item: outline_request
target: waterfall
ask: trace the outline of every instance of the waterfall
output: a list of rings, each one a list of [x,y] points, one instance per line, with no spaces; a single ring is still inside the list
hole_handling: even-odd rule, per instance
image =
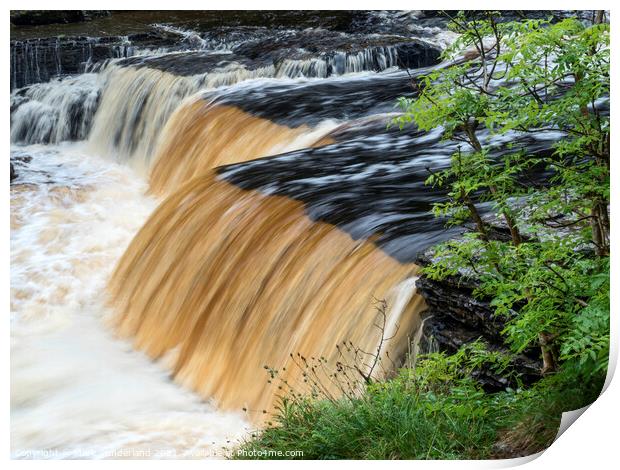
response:
[[[11,95],[11,142],[31,144],[38,143],[57,143],[69,140],[84,140],[88,135],[100,97],[102,84],[101,77],[96,74],[83,74],[71,79],[33,85],[20,91],[20,93]]]
[[[446,235],[440,222],[434,222],[429,210],[438,193],[423,186],[427,165],[443,165],[449,152],[438,136],[386,128],[397,97],[411,92],[411,78],[424,74],[439,61],[439,48],[410,36],[407,29],[374,31],[375,19],[362,32],[343,30],[339,21],[358,21],[360,15],[339,15],[326,28],[250,27],[170,25],[147,14],[147,31],[110,29],[112,37],[66,36],[44,39],[16,39],[11,45],[11,164],[17,175],[11,182],[11,449],[14,457],[99,458],[123,456],[172,457],[222,456],[217,452],[235,443],[273,411],[281,391],[269,382],[264,366],[278,369],[282,378],[304,393],[303,371],[293,365],[294,357],[323,358],[326,371],[336,368],[344,344],[375,352],[383,342],[380,368],[361,363],[360,370],[381,379],[394,371],[407,351],[425,305],[414,287],[419,269],[412,253]],[[342,391],[335,385],[325,384],[336,397]]]
[[[367,71],[379,72],[396,67],[419,67],[437,62],[438,52],[415,42],[386,46],[368,46],[356,52],[331,51],[298,58],[299,49],[290,49],[289,54],[293,57],[274,58],[270,61],[249,59],[255,52],[231,52],[212,40],[203,40],[193,32],[184,32],[182,38],[197,38],[189,43],[199,42],[199,50],[212,46],[213,50],[169,52],[167,48],[138,47],[126,36],[103,41],[98,38],[56,39],[47,41],[33,40],[11,43],[12,88],[35,83],[28,87],[14,90],[11,96],[11,141],[15,143],[57,143],[68,140],[89,140],[93,152],[133,160],[139,166],[147,168],[156,148],[158,132],[184,98],[201,90],[229,86],[243,81],[264,78],[323,78]],[[197,67],[196,73],[185,73],[185,69],[191,70]],[[66,77],[85,71],[90,73]]]
[[[111,66],[103,72],[106,76],[106,86],[101,97],[101,101],[94,118],[93,127],[89,137],[88,145],[95,153],[127,160],[131,157],[137,165],[145,165],[157,142],[157,137],[168,118],[183,99],[198,89],[198,82],[193,78],[181,77],[153,69]]]
[[[164,129],[154,165],[150,175],[150,189],[155,194],[162,194],[168,189],[173,189],[190,179],[220,165],[241,162],[268,155],[273,155],[303,148],[328,144],[332,140],[325,136],[334,128],[334,124],[325,122],[315,128],[304,126],[292,128],[274,123],[270,120],[253,116],[236,107],[213,104],[204,100],[202,96],[198,96],[177,109]]]
[[[380,71],[399,66],[397,48],[392,46],[384,47],[370,47],[356,53],[340,52],[326,54],[322,57],[307,59],[286,59],[278,64],[276,76],[293,78],[300,77],[308,77],[325,78],[329,76],[366,71]]]
[[[78,74],[88,70],[93,64],[106,59],[122,58],[134,55],[139,49],[133,46],[127,37],[108,38],[104,41],[95,37],[83,37],[67,38],[58,37],[46,39],[31,39],[20,41],[11,41],[11,90],[38,83],[45,82],[64,75]]]
[[[324,82],[320,80],[255,80],[213,90],[200,92],[187,99],[173,114],[161,132],[157,149],[152,161],[150,176],[150,188],[153,194],[161,194],[176,188],[189,179],[215,167],[298,150],[328,145],[336,142],[336,129],[364,127],[362,122],[354,122],[352,118],[372,115],[386,109],[384,102],[409,89],[409,76],[399,72],[378,76],[374,74],[362,75],[352,78],[342,78]],[[385,128],[386,116],[370,119]]]
[[[374,326],[378,315],[372,299],[385,299],[389,304],[388,323],[400,325],[389,345],[395,355],[407,348],[408,335],[418,320],[417,314],[423,305],[410,279],[417,273],[417,265],[398,262],[366,240],[356,240],[332,225],[313,221],[304,214],[303,205],[291,199],[242,190],[209,174],[192,179],[165,200],[136,236],[120,261],[110,283],[112,302],[117,311],[116,326],[121,335],[135,338],[134,345],[156,359],[172,352],[171,363],[177,380],[206,397],[213,397],[223,409],[271,410],[278,390],[256,375],[265,365],[285,370],[284,378],[290,382],[301,381],[301,371],[289,366],[289,354],[298,352],[306,357],[326,357],[331,367],[338,357],[336,346],[343,341],[350,341],[364,350],[373,350],[379,340],[379,333]]]

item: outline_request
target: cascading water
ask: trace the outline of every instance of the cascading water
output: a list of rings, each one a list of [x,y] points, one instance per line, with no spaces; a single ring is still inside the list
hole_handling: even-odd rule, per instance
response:
[[[181,106],[170,119],[162,134],[161,144],[158,149],[150,176],[150,187],[153,193],[162,194],[168,189],[174,189],[195,176],[219,165],[240,162],[267,155],[273,155],[316,145],[320,140],[322,145],[329,142],[325,136],[335,125],[327,120],[313,129],[303,126],[292,129],[269,121],[246,114],[237,108],[209,103],[198,97]],[[210,145],[203,145],[206,140]]]
[[[213,457],[263,419],[263,411],[273,407],[278,391],[267,382],[264,365],[285,369],[284,379],[302,383],[301,371],[289,365],[291,353],[325,358],[330,368],[338,358],[336,345],[349,340],[364,350],[375,350],[381,338],[375,299],[387,301],[385,336],[392,337],[382,354],[397,362],[415,335],[423,300],[415,293],[415,253],[453,234],[430,214],[431,204],[443,195],[423,185],[430,169],[447,166],[452,148],[435,133],[386,128],[397,97],[411,92],[411,80],[438,63],[439,48],[410,35],[416,28],[354,34],[340,31],[233,28],[196,33],[159,25],[158,29],[177,38],[143,46],[152,51],[166,43],[173,51],[110,60],[109,54],[89,66],[89,72],[14,90],[11,96],[11,163],[18,176],[11,183],[11,432],[14,457]],[[542,134],[523,143],[536,151],[550,147]],[[399,22],[388,14],[390,29]],[[407,72],[395,68],[418,68]]]
[[[11,439],[13,458],[69,458],[146,457],[203,456],[216,456],[220,447],[243,432],[244,420],[239,413],[223,414],[170,383],[165,370],[132,352],[129,344],[118,342],[106,327],[105,318],[112,313],[105,308],[105,286],[111,270],[127,244],[157,203],[144,195],[145,185],[140,176],[126,167],[96,158],[75,146],[31,146],[14,150],[12,156],[20,175],[11,188]]]
[[[67,141],[84,140],[89,134],[94,115],[97,109],[103,82],[101,76],[97,74],[85,74],[66,80],[34,85],[11,95],[11,142],[18,143],[36,144],[45,143],[56,143]]]
[[[335,129],[356,124],[342,124],[343,119],[373,115],[392,108],[393,99],[409,90],[410,75],[399,72],[378,76],[374,74],[362,74],[352,77],[334,79],[329,81],[315,80],[255,80],[220,89],[201,92],[179,106],[163,130],[150,175],[150,189],[155,194],[161,194],[206,171],[221,165],[251,160],[261,156],[278,154],[300,149],[326,145],[336,142],[332,134]],[[385,126],[387,117],[377,119]]]
[[[156,359],[175,349],[173,367],[178,380],[207,397],[213,397],[221,407],[228,409],[246,408],[256,411],[271,409],[276,390],[255,375],[266,363],[279,369],[289,365],[287,359],[292,352],[309,357],[326,356],[332,368],[337,358],[336,344],[349,340],[364,350],[373,350],[379,340],[373,298],[386,299],[391,307],[387,320],[402,326],[390,345],[396,350],[403,351],[422,303],[419,297],[412,299],[415,289],[410,280],[418,270],[414,264],[402,264],[364,240],[355,240],[331,225],[311,221],[304,213],[302,205],[287,198],[266,196],[244,191],[206,175],[194,179],[166,200],[137,235],[121,260],[111,284],[113,303],[119,312],[118,329],[122,335],[135,337],[134,345]],[[290,367],[284,377],[291,382],[301,381],[300,370]],[[403,288],[406,301],[394,302]]]
[[[126,161],[130,159],[138,166],[146,167],[148,158],[153,151],[157,142],[157,138],[168,118],[181,101],[198,89],[198,84],[192,78],[180,77],[153,69],[122,68],[111,66],[105,72],[107,85],[103,92],[100,104],[94,118],[93,127],[89,136],[88,145],[92,152],[101,155],[119,158]]]

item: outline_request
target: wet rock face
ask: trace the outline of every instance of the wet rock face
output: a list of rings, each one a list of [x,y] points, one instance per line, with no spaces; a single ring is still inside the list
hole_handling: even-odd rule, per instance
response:
[[[125,36],[90,37],[72,35],[11,41],[11,89],[48,81],[54,77],[81,73],[106,59],[127,58],[144,51],[172,52],[189,51],[183,55],[178,55],[172,60],[168,57],[145,57],[129,59],[124,65],[150,67],[185,76],[209,72],[220,66],[235,65],[251,71],[261,67],[274,66],[280,76],[326,77],[351,72],[366,71],[380,71],[390,67],[409,68],[413,69],[439,63],[440,47],[420,39],[432,34],[420,26],[422,20],[391,14],[381,15],[371,12],[264,12],[257,16],[251,12],[243,12],[213,15],[208,12],[197,12],[196,24],[189,30],[171,25],[154,23],[141,25],[144,31]],[[205,52],[228,51],[228,57],[213,57]],[[301,63],[290,65],[291,60]],[[164,14],[160,21],[166,22]]]
[[[423,41],[401,36],[377,36],[353,35],[322,30],[287,31],[283,32],[257,29],[253,35],[247,32],[247,40],[235,34],[221,36],[211,33],[204,40],[206,50],[190,51],[180,54],[146,57],[139,56],[127,58],[118,64],[122,66],[147,67],[184,76],[203,74],[227,67],[239,66],[249,70],[273,66],[277,75],[294,78],[298,76],[326,78],[330,76],[362,71],[381,71],[391,67],[414,69],[439,64],[441,51],[438,47]],[[230,47],[229,53],[212,53],[214,47]]]
[[[475,282],[461,278],[449,278],[442,281],[436,281],[422,275],[416,283],[417,290],[424,298],[428,307],[424,314],[425,319],[421,344],[422,351],[426,352],[434,350],[444,351],[450,354],[455,353],[461,346],[480,339],[490,351],[509,352],[501,333],[506,325],[506,318],[496,316],[488,300],[473,297]],[[506,373],[500,374],[488,369],[477,370],[471,375],[489,392],[495,392],[519,386],[515,374],[523,384],[530,385],[541,378],[542,363],[538,349],[532,349],[514,357]],[[417,261],[421,264],[428,264],[429,258],[423,255]]]
[[[163,71],[180,76],[189,76],[203,74],[216,70],[220,70],[235,66],[241,67],[247,70],[253,70],[271,65],[270,61],[263,59],[251,60],[242,56],[236,56],[234,57],[230,54],[213,53],[212,51],[191,51],[178,54],[170,54],[166,55],[141,57],[142,56],[128,57],[117,64],[123,67],[148,68]]]
[[[326,119],[354,119],[393,111],[397,97],[413,93],[410,78],[405,72],[395,72],[369,77],[362,77],[292,83],[274,81],[256,86],[237,87],[234,91],[228,90],[222,92],[215,90],[204,94],[206,101],[215,100],[218,104],[236,107],[255,116],[289,127],[314,126]],[[350,140],[360,133],[368,137],[385,135],[389,117],[383,116],[367,122],[359,122],[341,129],[338,136],[339,141]],[[400,135],[398,128],[392,128],[388,134]],[[413,71],[412,76],[418,76],[425,71]]]
[[[416,284],[418,290],[425,298],[430,307],[428,313],[437,317],[427,327],[433,329],[432,323],[436,323],[437,330],[443,330],[442,325],[457,325],[461,326],[458,337],[445,342],[446,347],[457,349],[462,345],[482,335],[487,339],[495,343],[502,343],[501,332],[505,326],[505,320],[495,315],[493,308],[489,305],[488,301],[474,298],[470,286],[460,284],[457,279],[449,279],[442,282],[435,281],[425,277],[421,277]]]
[[[84,66],[92,55],[92,45],[87,38],[79,38],[69,41],[53,38],[11,42],[11,89],[20,88],[31,84],[49,81],[52,77],[64,74],[76,74],[84,71]]]
[[[11,55],[11,90],[32,84],[46,82],[55,77],[83,73],[90,65],[102,62],[107,59],[129,57],[140,49],[161,47],[174,45],[175,41],[154,33],[149,33],[123,37],[110,37],[100,38],[78,37],[31,39],[20,41],[11,41],[10,47]]]
[[[411,68],[434,64],[438,62],[440,51],[431,45],[404,35],[387,34],[379,35],[373,35],[354,33],[345,33],[320,29],[310,29],[298,31],[287,31],[276,33],[272,32],[266,37],[256,37],[246,41],[233,48],[232,52],[252,59],[260,57],[268,57],[275,61],[286,59],[305,59],[314,57],[318,54],[328,54],[337,51],[348,53],[356,53],[374,47],[404,45],[403,52],[407,51],[411,54],[417,52],[420,57],[428,56],[427,60],[422,60],[420,65],[412,65]]]

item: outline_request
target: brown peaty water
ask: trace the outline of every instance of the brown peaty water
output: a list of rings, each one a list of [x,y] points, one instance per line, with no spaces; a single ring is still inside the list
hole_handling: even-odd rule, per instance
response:
[[[117,330],[122,336],[133,337],[135,346],[154,358],[168,355],[176,380],[206,397],[213,398],[224,409],[247,408],[257,413],[250,418],[260,421],[261,411],[272,409],[278,394],[277,386],[268,385],[264,365],[283,370],[280,376],[291,384],[303,384],[302,370],[290,364],[290,353],[325,358],[329,369],[339,360],[336,345],[348,341],[365,351],[374,351],[382,336],[375,324],[382,321],[373,299],[385,299],[388,305],[384,336],[391,337],[386,349],[395,358],[407,349],[424,301],[415,293],[416,265],[399,263],[367,240],[355,240],[335,226],[310,220],[301,203],[287,198],[242,190],[208,173],[193,179],[169,196],[153,214],[134,239],[120,261],[109,285],[112,301],[118,313],[115,319]],[[338,390],[326,384],[337,395]]]

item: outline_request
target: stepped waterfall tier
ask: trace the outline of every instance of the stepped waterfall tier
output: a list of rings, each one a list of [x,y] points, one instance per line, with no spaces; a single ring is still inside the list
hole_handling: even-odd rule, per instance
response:
[[[388,300],[391,309],[387,312],[388,336],[395,336],[391,345],[402,353],[422,302],[419,297],[414,298],[416,265],[402,264],[364,240],[355,240],[329,224],[312,221],[305,215],[302,204],[280,196],[269,196],[239,189],[208,174],[193,179],[164,201],[137,235],[121,260],[111,280],[112,300],[121,314],[117,328],[121,334],[134,336],[136,346],[157,359],[175,347],[174,370],[180,381],[207,397],[214,397],[223,408],[240,409],[243,405],[258,414],[272,406],[275,390],[265,382],[256,380],[256,372],[266,364],[286,368],[291,351],[309,357],[325,356],[335,364],[337,351],[334,346],[350,340],[365,350],[375,349],[379,336],[374,325],[378,313],[373,307],[373,297]],[[286,376],[289,381],[300,381],[300,371],[289,366]]]
[[[418,290],[422,253],[467,231],[433,214],[433,205],[451,198],[447,188],[428,184],[428,178],[448,169],[461,144],[445,137],[443,127],[427,131],[414,124],[401,129],[392,121],[403,114],[396,101],[402,96],[417,97],[428,74],[460,66],[476,55],[467,50],[448,60],[441,54],[457,37],[440,12],[359,11],[355,12],[137,12],[134,18],[123,12],[85,13],[65,25],[22,14],[11,27],[11,451],[14,458],[223,457],[267,422],[281,405],[282,389],[265,372],[277,370],[278,379],[304,393],[313,393],[299,358],[318,360],[324,370],[342,370],[343,346],[365,354],[354,373],[361,386],[394,377],[425,342],[427,302]],[[478,133],[490,157],[500,161],[517,147],[542,159],[552,154],[554,144],[567,134],[560,129],[541,129],[536,132]],[[347,391],[330,378],[322,391],[336,400]],[[538,381],[538,359],[525,350],[522,357]],[[495,208],[489,202],[479,206],[482,217],[492,218]],[[591,106],[607,114],[608,101]],[[534,172],[529,175],[538,184],[547,176]],[[433,312],[442,303],[431,295]]]

